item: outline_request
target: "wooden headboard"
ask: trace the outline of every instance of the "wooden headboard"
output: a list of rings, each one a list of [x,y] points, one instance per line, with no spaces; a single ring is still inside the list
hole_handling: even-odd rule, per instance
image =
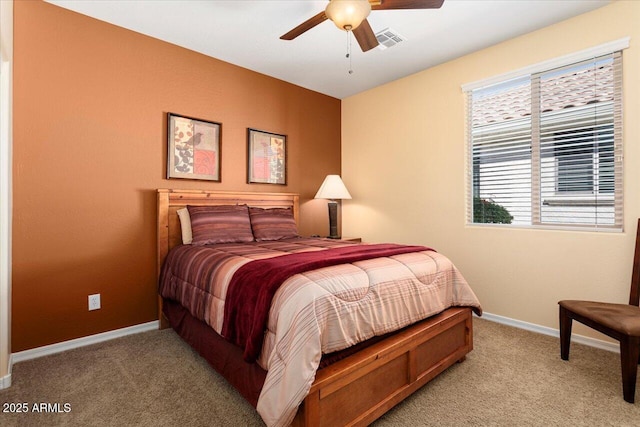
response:
[[[176,211],[189,205],[226,205],[245,204],[249,206],[266,208],[273,207],[292,207],[295,220],[299,224],[299,195],[294,193],[235,192],[225,191],[189,190],[166,189],[157,189],[158,198],[157,235],[157,270],[158,276],[166,256],[171,248],[180,244],[182,240],[180,224]]]

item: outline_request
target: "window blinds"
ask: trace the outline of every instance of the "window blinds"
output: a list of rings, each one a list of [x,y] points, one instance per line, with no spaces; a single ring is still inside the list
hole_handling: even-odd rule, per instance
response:
[[[467,131],[469,147],[469,195],[468,222],[473,223],[501,223],[530,226],[573,226],[610,229],[622,229],[622,52],[615,53],[467,91]]]

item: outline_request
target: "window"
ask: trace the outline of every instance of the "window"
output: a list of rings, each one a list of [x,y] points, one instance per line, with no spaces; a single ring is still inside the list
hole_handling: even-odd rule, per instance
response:
[[[463,88],[467,95],[469,202],[468,223],[500,223],[521,226],[575,226],[593,229],[622,229],[622,59],[621,50],[588,59],[540,69],[471,88]]]

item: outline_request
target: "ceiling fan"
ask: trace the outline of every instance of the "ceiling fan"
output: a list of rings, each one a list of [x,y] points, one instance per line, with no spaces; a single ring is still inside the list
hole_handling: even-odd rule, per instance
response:
[[[363,52],[367,51],[379,45],[379,43],[370,25],[366,19],[371,10],[416,9],[430,9],[440,8],[445,0],[331,0],[325,10],[314,16],[280,37],[284,40],[292,40],[312,28],[328,19],[332,21],[340,30],[352,31]]]

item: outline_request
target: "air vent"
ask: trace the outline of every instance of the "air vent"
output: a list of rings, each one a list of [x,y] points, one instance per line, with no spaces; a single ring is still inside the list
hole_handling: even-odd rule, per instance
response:
[[[401,35],[394,30],[389,28],[387,28],[375,34],[377,39],[380,44],[379,44],[378,48],[382,50],[392,47],[403,41],[406,41],[406,38]]]

